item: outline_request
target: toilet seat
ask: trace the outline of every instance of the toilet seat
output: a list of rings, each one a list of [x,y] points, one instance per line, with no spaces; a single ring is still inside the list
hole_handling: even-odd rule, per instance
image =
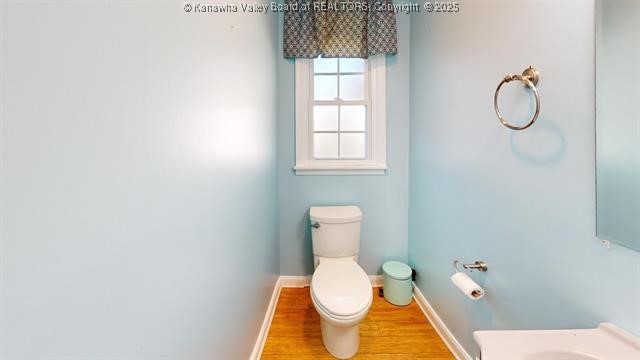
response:
[[[373,299],[370,280],[362,268],[354,261],[328,261],[321,262],[314,272],[311,283],[311,294],[315,304],[327,315],[337,320],[346,320],[359,317],[368,311]]]
[[[347,325],[351,325],[359,323],[364,317],[368,312],[373,300],[371,300],[363,310],[353,315],[347,316],[341,316],[333,314],[328,310],[322,306],[312,293],[311,295],[312,301],[317,312],[323,317],[327,320],[335,321],[335,324]]]

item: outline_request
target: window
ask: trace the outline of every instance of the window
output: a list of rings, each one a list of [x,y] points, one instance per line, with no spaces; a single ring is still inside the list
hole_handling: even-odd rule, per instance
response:
[[[296,59],[296,175],[367,175],[384,174],[386,169],[386,136],[385,121],[384,56],[380,55],[369,59],[337,58]]]

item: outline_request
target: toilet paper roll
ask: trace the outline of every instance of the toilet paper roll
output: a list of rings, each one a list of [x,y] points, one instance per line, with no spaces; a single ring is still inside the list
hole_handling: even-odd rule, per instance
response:
[[[452,277],[451,275],[451,280],[456,287],[469,298],[473,300],[478,300],[483,297],[485,293],[483,289],[474,281],[466,274],[462,272],[456,272]]]

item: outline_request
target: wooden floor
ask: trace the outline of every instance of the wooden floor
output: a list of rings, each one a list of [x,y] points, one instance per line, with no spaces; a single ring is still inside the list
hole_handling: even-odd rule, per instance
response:
[[[455,359],[415,302],[405,307],[395,307],[377,295],[377,288],[373,288],[374,296],[372,307],[360,326],[360,348],[354,359]],[[281,293],[261,359],[334,359],[323,347],[320,329],[320,318],[311,301],[308,287],[306,288],[283,288]]]

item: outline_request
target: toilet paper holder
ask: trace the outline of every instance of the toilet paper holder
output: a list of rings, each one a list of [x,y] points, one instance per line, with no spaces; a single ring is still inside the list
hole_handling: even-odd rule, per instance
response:
[[[467,264],[463,263],[458,260],[454,260],[453,263],[454,270],[456,273],[461,271],[458,266],[461,264],[464,270],[474,271],[472,270],[477,270],[481,272],[486,272],[488,269],[486,263],[483,261],[475,261],[477,262],[471,264]]]

